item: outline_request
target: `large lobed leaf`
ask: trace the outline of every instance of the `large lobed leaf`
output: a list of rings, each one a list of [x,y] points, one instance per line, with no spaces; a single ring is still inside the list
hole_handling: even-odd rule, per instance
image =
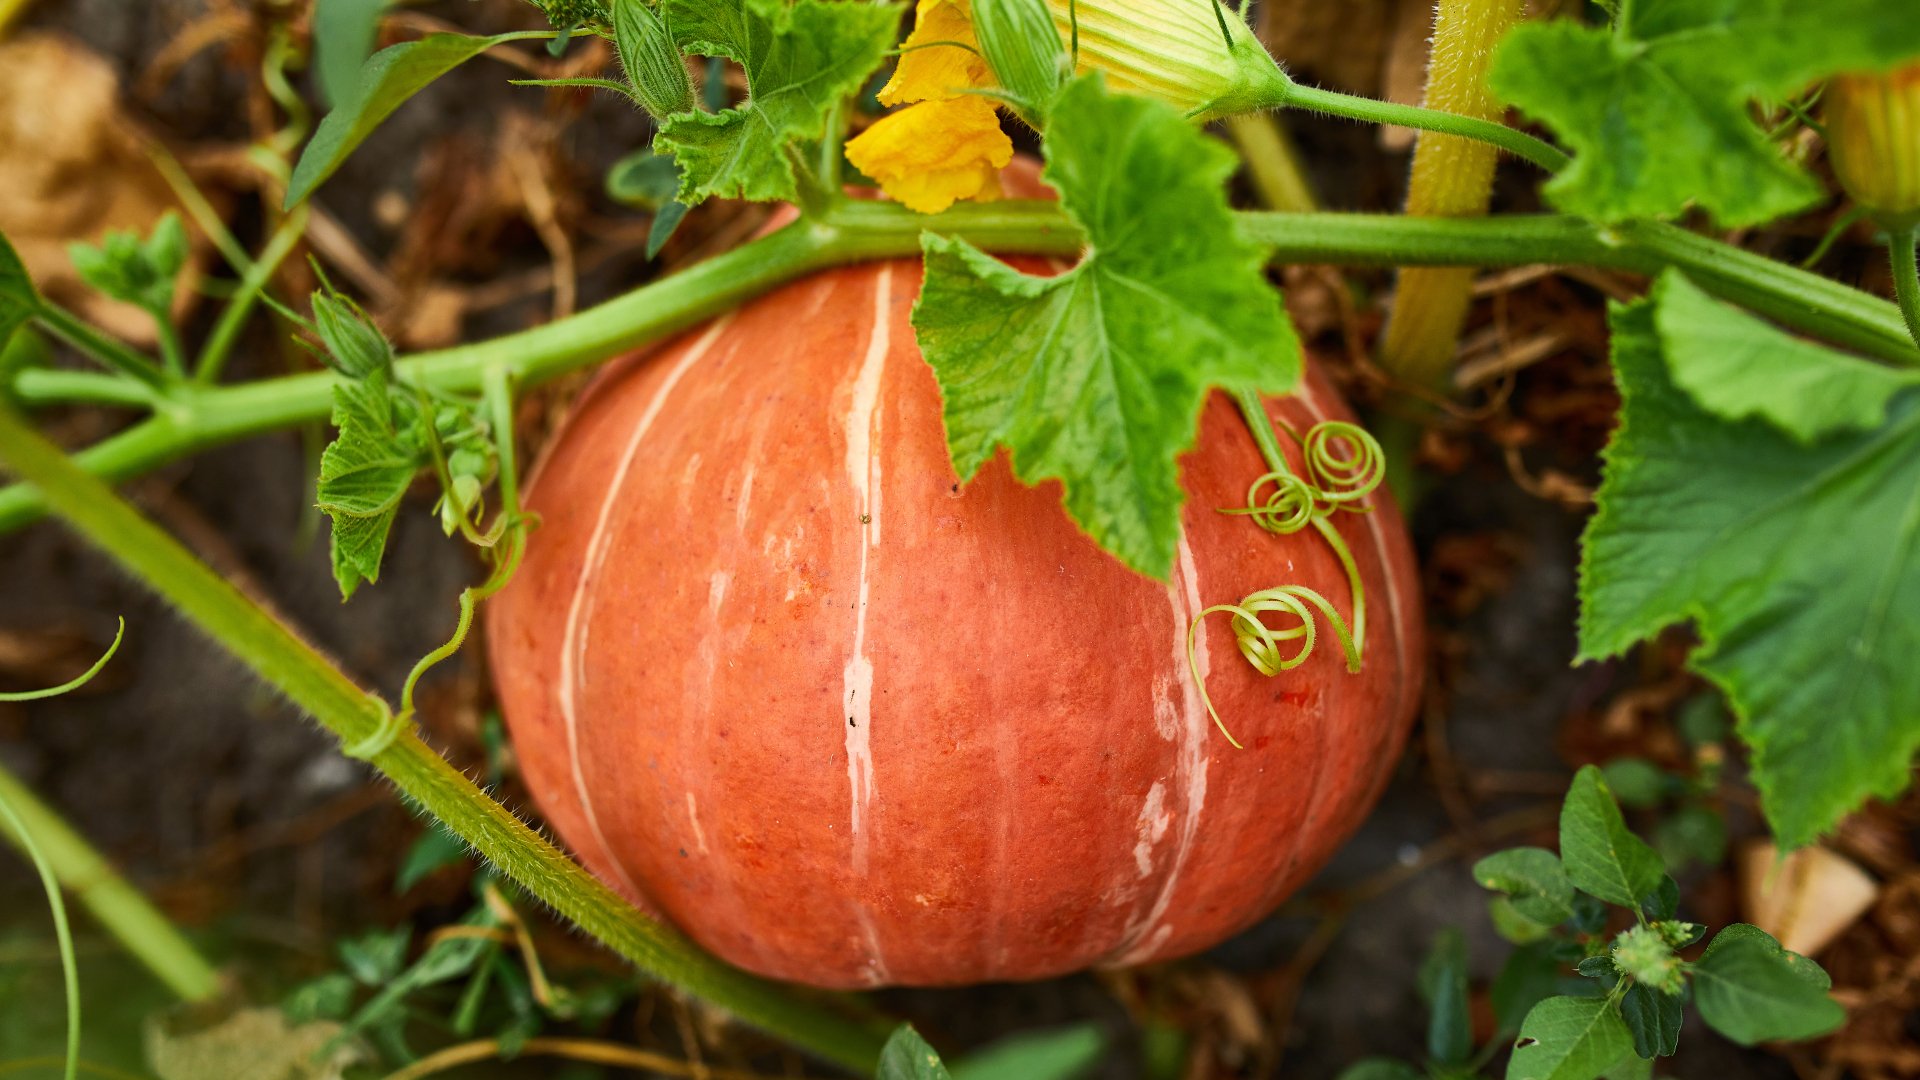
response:
[[[1771,827],[1789,847],[1807,843],[1870,796],[1892,796],[1906,787],[1920,734],[1920,606],[1920,375],[1872,367],[1851,357],[1792,341],[1747,313],[1712,300],[1672,273],[1649,300],[1615,308],[1614,359],[1623,400],[1620,425],[1606,453],[1605,476],[1585,538],[1581,582],[1581,657],[1610,657],[1673,623],[1692,620],[1703,638],[1691,664],[1726,690],[1753,753],[1753,771]],[[1715,341],[1743,341],[1738,367],[1711,345]],[[1785,379],[1789,366],[1812,370],[1818,378]]]
[[[1063,481],[1066,510],[1100,545],[1138,571],[1164,580],[1172,568],[1182,501],[1175,458],[1195,441],[1199,408],[1210,387],[1255,387],[1274,394],[1292,389],[1300,369],[1299,346],[1276,293],[1263,276],[1261,252],[1238,236],[1223,190],[1234,157],[1163,103],[1109,93],[1097,74],[1070,82],[1053,108],[1045,175],[1088,238],[1089,249],[1079,265],[1053,278],[1023,274],[959,239],[925,236],[926,280],[913,317],[920,345],[941,384],[948,444],[957,471],[968,479],[1004,445],[1022,482]]]
[[[774,200],[795,198],[797,182],[787,148],[795,141],[823,137],[832,106],[858,90],[885,57],[899,30],[899,12],[893,5],[849,1],[800,0],[789,7],[760,1],[716,3],[711,0],[667,0],[663,7],[675,41],[689,53],[733,59],[744,68],[750,96],[741,105],[715,113],[688,111],[665,119],[654,146],[675,156],[683,170],[679,199],[690,206],[710,197]]]
[[[1752,117],[1751,101],[1780,101],[1837,72],[1884,68],[1920,54],[1920,21],[1910,0],[1622,0],[1615,29],[1586,27],[1567,20],[1521,25],[1499,50],[1489,79],[1500,96],[1548,124],[1576,152],[1573,164],[1547,186],[1549,197],[1563,210],[1605,221],[1675,215],[1695,201],[1728,227],[1756,224],[1809,207],[1822,197],[1822,189],[1803,169],[1788,160]]]

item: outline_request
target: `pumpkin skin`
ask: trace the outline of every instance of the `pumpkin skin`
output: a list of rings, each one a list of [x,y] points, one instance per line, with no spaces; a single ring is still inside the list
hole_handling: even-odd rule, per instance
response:
[[[1209,947],[1264,915],[1317,870],[1364,817],[1396,760],[1420,689],[1424,651],[1417,575],[1403,524],[1383,488],[1371,513],[1335,515],[1364,577],[1370,611],[1362,672],[1350,675],[1328,627],[1305,665],[1267,679],[1240,657],[1226,615],[1210,616],[1199,633],[1198,665],[1219,712],[1246,749],[1236,750],[1213,727],[1188,668],[1188,622],[1199,609],[1282,583],[1312,586],[1350,616],[1348,580],[1328,544],[1312,530],[1278,537],[1216,509],[1241,505],[1265,466],[1233,403],[1218,393],[1204,406],[1197,447],[1182,459],[1184,533],[1170,583],[1150,581],[1099,550],[1064,514],[1057,482],[1023,487],[1002,454],[962,486],[945,449],[939,389],[908,324],[921,269],[912,261],[836,269],[790,285],[601,376],[548,447],[526,495],[542,522],[514,581],[490,604],[489,647],[498,691],[526,782],[559,835],[597,876],[730,962],[766,976],[834,988],[1019,980],[1176,957]],[[1298,430],[1350,415],[1311,364],[1297,395],[1268,403],[1273,418]]]

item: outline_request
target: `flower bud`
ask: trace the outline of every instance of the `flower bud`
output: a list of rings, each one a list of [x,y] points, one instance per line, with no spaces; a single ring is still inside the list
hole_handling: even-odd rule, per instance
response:
[[[681,51],[673,40],[664,20],[645,0],[613,0],[612,18],[616,48],[623,67],[642,104],[654,118],[659,119],[695,109],[694,91]]]
[[[1832,80],[1825,94],[1825,120],[1833,167],[1844,189],[1859,204],[1889,226],[1904,227],[1920,223],[1920,64],[1887,74],[1843,75]]]
[[[1104,71],[1110,89],[1166,100],[1196,117],[1211,118],[1273,104],[1273,89],[1287,79],[1241,18],[1215,0],[1048,0],[1056,25],[1063,36],[1077,37],[1078,69]]]
[[[1043,126],[1053,99],[1064,82],[1069,65],[1064,44],[1043,0],[973,0],[971,13],[977,40],[1002,88],[1008,92],[1014,105],[1038,126]]]

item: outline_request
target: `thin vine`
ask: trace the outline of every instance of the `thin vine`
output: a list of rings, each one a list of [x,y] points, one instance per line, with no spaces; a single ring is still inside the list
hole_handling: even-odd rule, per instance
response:
[[[1236,749],[1243,748],[1224,723],[1210,697],[1197,663],[1197,631],[1205,617],[1228,613],[1238,649],[1258,673],[1271,678],[1308,660],[1319,639],[1314,612],[1322,613],[1341,644],[1349,673],[1361,671],[1366,633],[1365,585],[1349,546],[1331,520],[1337,512],[1365,513],[1373,510],[1368,498],[1386,478],[1386,459],[1378,441],[1358,425],[1343,421],[1322,421],[1303,434],[1285,428],[1302,450],[1304,474],[1289,467],[1270,418],[1257,392],[1241,391],[1235,395],[1245,421],[1270,469],[1250,485],[1247,506],[1220,510],[1224,514],[1247,516],[1262,530],[1286,536],[1311,526],[1321,534],[1338,559],[1348,579],[1353,615],[1351,628],[1324,594],[1303,585],[1283,585],[1254,592],[1237,603],[1208,606],[1191,619],[1186,640],[1189,668],[1215,726]],[[1272,612],[1292,617],[1294,624],[1275,629],[1261,617]],[[1288,656],[1281,646],[1299,642]]]
[[[76,955],[63,895],[53,866],[19,812],[8,799],[0,796],[0,820],[17,839],[18,845],[35,867],[45,892],[52,915],[63,977],[67,1012],[66,1053],[64,1072],[65,1080],[75,1080],[79,1067],[82,1018]],[[0,702],[22,702],[51,698],[77,689],[93,679],[114,656],[124,637],[125,621],[121,618],[113,641],[102,656],[81,675],[58,686],[28,692],[0,693]]]

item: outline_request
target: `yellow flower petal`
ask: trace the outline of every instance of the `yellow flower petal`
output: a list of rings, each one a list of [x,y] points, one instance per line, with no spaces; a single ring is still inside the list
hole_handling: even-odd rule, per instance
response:
[[[881,104],[894,105],[927,100],[947,100],[968,89],[993,87],[994,83],[989,66],[979,52],[966,0],[919,0],[913,31],[904,43],[902,55],[893,75],[877,96]]]
[[[920,213],[938,213],[960,199],[990,199],[999,197],[997,172],[1012,159],[1013,146],[1001,127],[993,102],[975,94],[946,99],[919,102],[882,118],[846,145],[848,159],[892,197]]]

